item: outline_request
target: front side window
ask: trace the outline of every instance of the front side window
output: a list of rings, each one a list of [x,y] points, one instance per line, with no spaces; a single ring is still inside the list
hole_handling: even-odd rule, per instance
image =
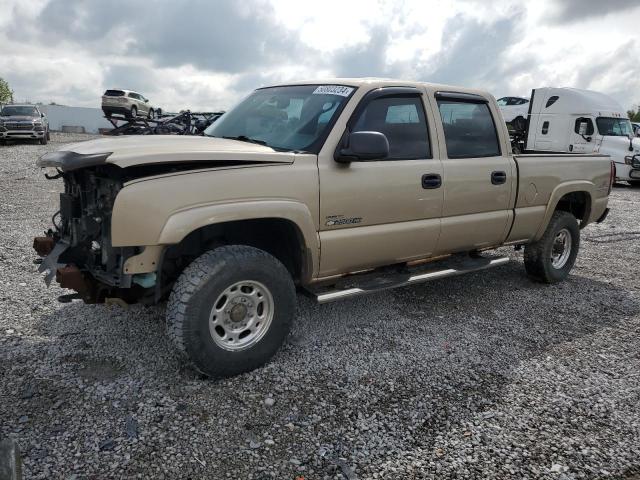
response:
[[[438,100],[438,105],[444,129],[446,147],[449,158],[464,158],[497,156],[501,155],[497,132],[487,103],[477,103],[459,100]]]
[[[631,123],[629,119],[610,117],[598,117],[596,120],[599,134],[605,136],[629,136],[632,132]]]
[[[580,127],[582,123],[586,123],[586,130],[585,135],[593,135],[594,131],[594,126],[591,118],[585,117],[580,117],[576,119],[574,127],[574,131],[576,134],[580,134]]]
[[[352,132],[365,131],[381,132],[386,136],[389,143],[389,156],[384,160],[407,160],[431,158],[430,145],[426,120],[421,98],[417,96],[391,96],[378,98],[370,101],[362,111],[353,125]]]
[[[256,90],[205,130],[205,135],[212,137],[229,138],[263,144],[275,149],[305,151],[318,153],[332,125],[356,88],[338,85],[300,85],[264,88]]]

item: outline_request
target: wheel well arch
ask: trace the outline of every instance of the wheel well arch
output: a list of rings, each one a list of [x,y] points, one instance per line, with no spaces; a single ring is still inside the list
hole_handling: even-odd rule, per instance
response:
[[[165,249],[159,270],[162,280],[162,285],[167,286],[172,284],[188,264],[205,252],[222,245],[247,245],[266,251],[282,262],[289,272],[296,283],[305,282],[312,273],[312,263],[310,251],[305,244],[304,237],[299,227],[292,220],[274,217],[238,220],[204,225],[187,234],[179,243],[169,246]]]
[[[580,227],[584,228],[588,222],[590,216],[592,201],[591,194],[586,191],[574,191],[565,194],[560,198],[556,204],[554,211],[565,211],[572,214],[577,219],[580,221]]]

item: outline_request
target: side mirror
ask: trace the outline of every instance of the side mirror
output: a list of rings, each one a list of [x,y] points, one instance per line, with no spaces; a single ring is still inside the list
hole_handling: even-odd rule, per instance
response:
[[[359,161],[382,160],[389,156],[389,143],[387,138],[382,132],[368,131],[352,132],[348,137],[348,147],[342,148],[336,157],[336,161],[343,163],[347,163],[353,161]]]
[[[45,116],[45,114],[44,113],[40,113],[41,118],[44,118]]]
[[[149,103],[149,100],[145,98],[144,101],[144,103]]]

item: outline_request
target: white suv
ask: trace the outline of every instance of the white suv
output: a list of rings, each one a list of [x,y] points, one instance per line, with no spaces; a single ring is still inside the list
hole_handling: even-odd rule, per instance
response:
[[[110,117],[114,114],[123,115],[130,118],[135,118],[141,116],[145,116],[148,118],[154,118],[160,114],[160,109],[152,106],[147,98],[140,94],[129,90],[114,89],[110,89],[105,91],[102,97],[102,109],[106,117]]]

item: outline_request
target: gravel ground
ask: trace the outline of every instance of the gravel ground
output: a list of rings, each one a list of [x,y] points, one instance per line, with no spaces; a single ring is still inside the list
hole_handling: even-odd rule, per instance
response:
[[[320,307],[301,296],[299,316],[293,335],[269,365],[251,373],[218,382],[202,379],[179,362],[164,335],[163,307],[58,304],[55,298],[63,292],[58,287],[46,288],[33,263],[32,237],[48,226],[61,182],[46,181],[33,163],[38,155],[87,136],[54,135],[50,145],[18,144],[0,150],[0,433],[16,439],[24,455],[25,478],[166,478],[303,479],[528,478],[640,478],[640,281],[640,190],[620,186],[611,194],[612,213],[604,224],[591,226],[585,231],[577,264],[569,280],[554,287],[532,283],[525,277],[521,253],[505,250],[515,261],[490,271]]]

